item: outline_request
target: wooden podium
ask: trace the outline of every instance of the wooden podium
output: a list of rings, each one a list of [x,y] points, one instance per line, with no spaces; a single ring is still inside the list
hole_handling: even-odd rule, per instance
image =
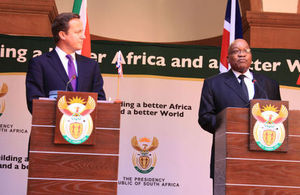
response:
[[[220,125],[215,134],[215,167],[214,190],[214,195],[219,195],[228,194],[232,195],[251,194],[300,194],[300,111],[290,110],[288,118],[289,134],[288,152],[265,152],[249,151],[249,108],[227,108],[218,115],[218,121],[220,121]]]
[[[56,100],[46,100],[34,100],[33,105],[32,124],[29,157],[28,187],[27,194],[74,194],[117,194],[118,165],[119,153],[120,117],[120,103],[113,103],[102,101],[98,101],[96,106],[97,112],[96,120],[94,124],[96,127],[95,132],[95,145],[58,144],[54,144],[54,135],[56,116]]]

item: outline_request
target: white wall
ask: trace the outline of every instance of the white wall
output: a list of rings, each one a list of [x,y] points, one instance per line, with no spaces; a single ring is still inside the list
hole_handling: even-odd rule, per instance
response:
[[[111,38],[131,41],[150,42],[174,42],[198,40],[219,36],[222,34],[225,11],[227,0],[88,0],[88,10],[91,34]],[[264,11],[296,13],[298,0],[262,0]],[[73,0],[55,0],[59,13],[64,12],[72,12]]]
[[[263,11],[266,12],[274,12],[291,13],[297,13],[298,1],[299,0],[262,0],[263,4]]]
[[[112,38],[132,41],[153,42],[171,42],[197,40],[222,35],[224,17],[227,0],[211,0],[207,1],[195,0],[158,0],[154,1],[146,0],[132,0],[128,1],[120,0],[88,0],[88,10],[91,34]],[[59,13],[64,12],[72,11],[73,0],[56,0]]]

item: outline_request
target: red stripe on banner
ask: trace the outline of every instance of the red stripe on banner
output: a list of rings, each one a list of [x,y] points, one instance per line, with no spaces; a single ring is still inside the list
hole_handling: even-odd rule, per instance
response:
[[[300,85],[300,74],[296,83],[296,85]]]
[[[228,69],[228,65],[227,58],[228,52],[229,42],[230,36],[230,32],[225,29],[224,28],[223,33],[222,41],[221,52],[220,61],[226,69]]]
[[[84,41],[83,40],[83,45],[81,53],[81,55],[88,57],[91,57],[91,44],[90,35],[89,28],[88,17],[86,20],[85,36],[86,37]]]

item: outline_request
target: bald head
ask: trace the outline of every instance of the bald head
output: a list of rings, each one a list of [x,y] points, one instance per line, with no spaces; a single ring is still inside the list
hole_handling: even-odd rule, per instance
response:
[[[229,46],[227,59],[230,64],[232,69],[236,71],[241,73],[245,73],[249,68],[251,64],[252,60],[252,57],[251,50],[247,42],[243,39],[237,39]]]

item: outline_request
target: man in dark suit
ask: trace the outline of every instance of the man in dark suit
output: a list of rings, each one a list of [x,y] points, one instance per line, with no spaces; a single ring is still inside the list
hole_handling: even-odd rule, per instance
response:
[[[98,92],[98,99],[102,100],[106,99],[104,90],[103,89],[103,79],[101,75],[98,63],[91,59],[77,54],[74,52],[82,49],[82,45],[85,38],[83,30],[83,25],[78,14],[68,13],[62,13],[56,17],[52,25],[52,32],[56,47],[53,51],[46,53],[38,57],[33,58],[29,62],[28,70],[26,78],[26,89],[27,105],[30,112],[32,112],[32,100],[41,97],[48,97],[50,91],[57,90],[64,90],[73,91],[94,92]]]
[[[279,100],[281,99],[280,95],[279,86],[277,82],[266,77],[266,76],[255,73],[249,70],[252,60],[251,50],[247,42],[242,39],[236,39],[230,46],[228,50],[228,55],[227,59],[231,66],[231,70],[225,73],[220,74],[207,79],[205,79],[202,90],[198,122],[203,129],[213,134],[213,142],[211,160],[211,172],[210,177],[214,179],[214,154],[215,130],[217,129],[216,116],[218,113],[227,107],[249,107],[249,100],[254,99],[264,99]]]

